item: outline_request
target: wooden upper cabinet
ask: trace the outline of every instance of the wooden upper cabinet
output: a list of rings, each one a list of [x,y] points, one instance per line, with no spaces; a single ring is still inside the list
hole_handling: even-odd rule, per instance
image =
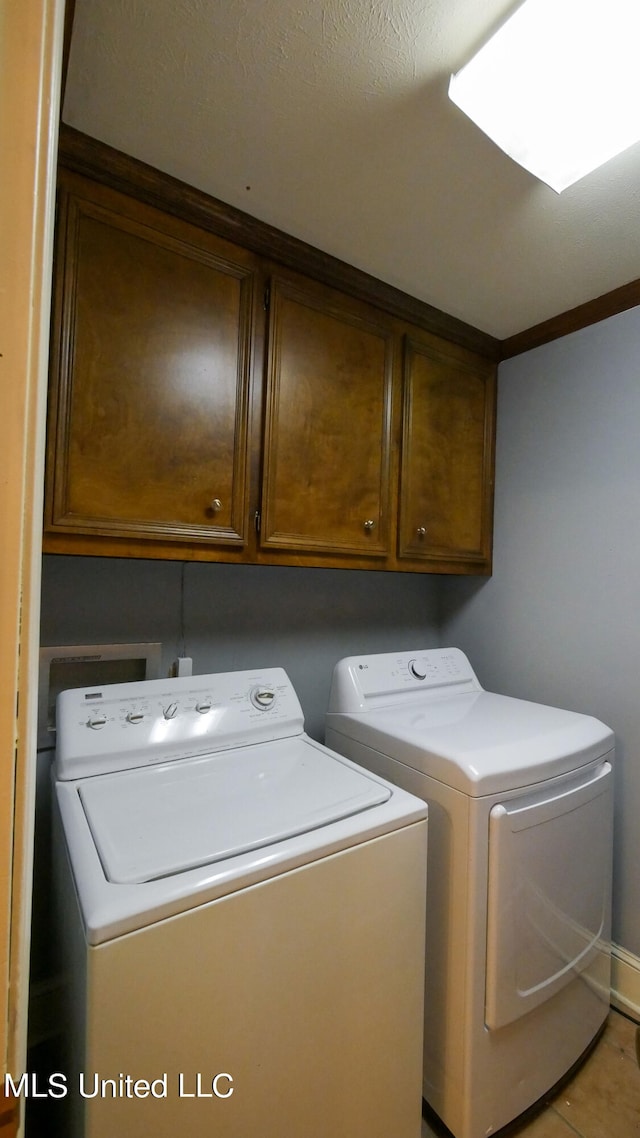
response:
[[[384,314],[300,277],[273,277],[270,290],[262,510],[260,548],[384,559],[390,549],[390,515],[393,335]]]
[[[246,251],[114,191],[64,172],[60,189],[48,468],[47,528],[53,532],[197,541],[243,547],[248,538],[252,345],[254,341],[256,259]]]
[[[86,151],[60,170],[55,266],[45,501],[44,552],[386,569],[409,572],[488,573],[491,568],[495,367],[492,344],[471,329],[455,325],[456,343],[447,339],[448,318],[431,333],[434,312],[414,313],[419,304],[302,245],[292,262],[291,241],[199,194],[145,167],[132,193],[124,193],[129,160],[111,151],[105,178],[87,178]]]
[[[493,488],[493,450],[495,399],[495,365],[460,349],[450,348],[437,340],[407,336],[404,343],[403,430],[400,492],[399,557],[461,564],[476,563],[477,571],[490,568]]]

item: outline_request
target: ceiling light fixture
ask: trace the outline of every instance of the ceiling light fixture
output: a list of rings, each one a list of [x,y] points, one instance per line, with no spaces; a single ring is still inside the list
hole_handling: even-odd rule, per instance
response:
[[[450,79],[449,96],[505,153],[559,193],[640,139],[640,70],[637,63],[640,38],[640,5],[637,0],[526,0],[467,65]]]

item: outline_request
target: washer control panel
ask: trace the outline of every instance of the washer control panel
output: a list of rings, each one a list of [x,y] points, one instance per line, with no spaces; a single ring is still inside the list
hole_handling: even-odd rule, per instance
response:
[[[57,723],[56,774],[59,779],[70,779],[198,755],[301,734],[304,729],[303,713],[293,687],[284,670],[271,668],[260,672],[248,671],[184,677],[70,690],[60,693],[57,703]]]
[[[467,678],[462,663],[456,656],[449,652],[433,653],[414,656],[408,660],[407,669],[410,676],[421,681],[426,681],[427,686],[440,686],[452,683],[456,683]],[[400,657],[398,674],[402,677],[405,661]]]
[[[265,685],[257,685],[250,691],[250,699],[254,706],[260,710],[265,711],[275,706],[276,700],[276,692],[273,686]]]
[[[441,696],[448,692],[459,693],[482,690],[468,659],[458,648],[444,648],[344,658],[335,667],[328,711],[362,711],[371,706],[388,705],[405,698],[406,694],[420,692],[426,695]]]

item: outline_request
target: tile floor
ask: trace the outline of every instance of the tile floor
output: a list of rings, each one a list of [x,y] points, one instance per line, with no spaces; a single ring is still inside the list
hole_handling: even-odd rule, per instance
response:
[[[640,1138],[640,1073],[636,1035],[640,1030],[635,1023],[612,1009],[605,1030],[592,1053],[569,1082],[534,1115],[515,1127],[504,1128],[510,1138]],[[443,1127],[434,1128],[423,1120],[422,1138],[445,1138],[450,1132]]]

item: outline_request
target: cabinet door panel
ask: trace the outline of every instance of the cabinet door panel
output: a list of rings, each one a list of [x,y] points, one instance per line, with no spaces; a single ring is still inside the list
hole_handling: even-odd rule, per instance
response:
[[[111,195],[116,204],[108,209],[109,191],[101,190],[98,201],[69,196],[62,267],[61,336],[57,361],[59,366],[55,472],[51,519],[54,529],[76,532],[198,539],[243,545],[247,537],[249,382],[254,270],[249,255],[203,233],[197,242],[154,211],[139,206],[129,215],[120,195]]]
[[[468,359],[407,337],[405,342],[403,448],[402,452],[399,556],[421,559],[489,560],[491,536],[492,451],[494,390],[493,366],[484,361]]]
[[[389,547],[389,472],[391,416],[392,336],[383,319],[375,317],[368,311],[307,285],[275,279],[271,288],[263,508],[261,545],[307,551],[385,556]]]

